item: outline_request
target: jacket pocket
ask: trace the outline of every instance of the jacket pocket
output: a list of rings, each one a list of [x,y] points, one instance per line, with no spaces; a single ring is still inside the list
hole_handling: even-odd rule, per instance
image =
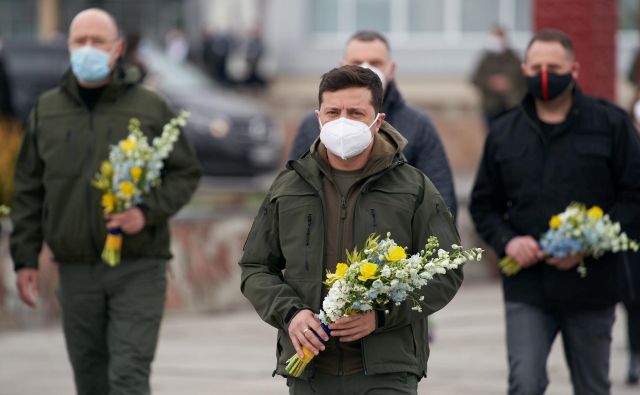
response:
[[[312,278],[322,278],[322,253],[324,233],[322,227],[322,210],[318,197],[309,195],[298,195],[296,196],[286,196],[278,198],[277,210],[278,222],[279,244],[282,250],[282,254],[286,262],[286,271],[289,277]]]
[[[607,159],[611,157],[611,141],[608,137],[597,134],[581,133],[577,133],[573,141],[574,147],[577,153],[584,156],[590,157],[593,159]]]
[[[601,134],[591,133],[576,133],[573,137],[573,151],[575,154],[565,159],[564,168],[558,170],[563,174],[565,179],[570,181],[574,190],[574,199],[578,199],[588,204],[593,201],[604,202],[614,197],[610,194],[614,189],[610,161],[612,157],[612,142],[609,137]],[[581,194],[576,196],[577,193]]]
[[[79,176],[84,168],[84,160],[85,154],[83,136],[76,131],[69,129],[57,130],[51,129],[46,136],[42,138],[40,150],[42,158],[45,163],[45,172],[44,177],[49,179],[62,177],[62,178]]]

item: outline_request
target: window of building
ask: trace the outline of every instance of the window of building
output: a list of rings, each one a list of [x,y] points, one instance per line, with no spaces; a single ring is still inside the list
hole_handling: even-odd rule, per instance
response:
[[[618,8],[619,24],[619,30],[636,30],[640,25],[640,17],[639,0],[619,0]]]
[[[355,15],[356,19],[355,24],[355,30],[371,29],[386,32],[390,32],[391,0],[356,0],[355,5]]]
[[[463,32],[486,32],[494,25],[501,22],[500,19],[500,0],[462,0],[460,5],[461,7],[461,28]]]
[[[433,37],[455,37],[459,40],[465,35],[485,34],[493,25],[498,24],[516,32],[530,33],[532,25],[532,0],[339,0],[310,0],[311,33],[326,36],[331,34],[351,32],[362,29],[374,29],[392,35],[399,35],[406,37],[415,34],[423,35],[427,34]]]
[[[408,28],[410,32],[441,32],[444,28],[444,22],[443,18],[444,12],[444,0],[410,0],[408,6],[407,12],[408,16]]]

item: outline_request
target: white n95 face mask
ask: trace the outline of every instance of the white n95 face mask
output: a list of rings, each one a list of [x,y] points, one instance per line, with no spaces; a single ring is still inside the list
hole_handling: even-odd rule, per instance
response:
[[[359,121],[349,119],[344,117],[328,122],[323,125],[320,123],[321,129],[320,140],[330,152],[344,160],[351,158],[363,152],[369,145],[373,138],[370,128],[378,121],[379,114],[377,114],[373,122],[369,125]]]
[[[359,64],[360,68],[361,67],[369,69],[375,73],[379,78],[381,81],[383,89],[387,88],[386,87],[386,80],[384,72],[377,68],[366,62]]]

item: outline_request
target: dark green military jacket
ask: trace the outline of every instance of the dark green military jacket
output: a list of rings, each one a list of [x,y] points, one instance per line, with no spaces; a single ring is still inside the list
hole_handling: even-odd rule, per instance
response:
[[[150,138],[161,135],[163,125],[174,116],[167,102],[155,93],[136,83],[137,77],[116,66],[110,83],[105,87],[94,108],[88,109],[80,96],[75,76],[68,70],[59,87],[45,93],[39,98],[30,115],[15,174],[15,193],[11,216],[14,227],[11,237],[11,250],[16,270],[25,267],[37,267],[38,256],[43,240],[49,245],[57,262],[68,263],[97,262],[107,235],[101,204],[101,192],[91,185],[91,180],[98,170],[100,163],[108,158],[110,146],[127,136],[129,120],[134,117],[140,119],[142,132]],[[200,175],[200,166],[186,138],[182,132],[164,166],[161,186],[154,189],[144,201],[145,227],[139,234],[124,236],[122,255],[123,259],[140,257],[170,259],[168,219],[189,200],[197,185]]]
[[[251,302],[263,320],[278,329],[276,373],[285,375],[285,362],[295,351],[287,333],[288,324],[295,313],[301,309],[310,309],[317,313],[321,306],[325,225],[323,202],[326,198],[323,188],[323,174],[314,155],[307,155],[296,161],[289,162],[288,169],[282,172],[273,183],[259,211],[245,245],[244,255],[239,263],[242,269],[241,291]],[[385,235],[389,231],[398,245],[407,246],[411,254],[423,249],[429,235],[437,236],[444,248],[460,241],[450,214],[439,193],[422,172],[407,164],[401,152],[404,139],[389,124],[383,124],[378,137],[384,138],[395,147],[395,156],[385,168],[367,178],[356,199],[352,228],[352,238],[355,245],[361,248],[370,233]],[[462,269],[438,276],[419,292],[425,297],[422,313],[411,310],[412,304],[409,300],[398,306],[389,306],[389,312],[378,323],[378,328],[371,334],[362,339],[363,366],[366,374],[408,372],[421,376],[425,375],[429,352],[427,340],[427,316],[445,306],[455,295],[463,279]],[[305,375],[311,375],[314,367],[310,365],[305,371]]]

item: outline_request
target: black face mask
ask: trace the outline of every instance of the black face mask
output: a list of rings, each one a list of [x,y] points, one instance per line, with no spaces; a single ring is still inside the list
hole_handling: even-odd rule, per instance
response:
[[[526,82],[528,90],[534,97],[544,101],[550,101],[557,97],[568,88],[573,80],[571,72],[562,75],[547,71],[545,67],[538,75],[531,77],[526,77]]]

